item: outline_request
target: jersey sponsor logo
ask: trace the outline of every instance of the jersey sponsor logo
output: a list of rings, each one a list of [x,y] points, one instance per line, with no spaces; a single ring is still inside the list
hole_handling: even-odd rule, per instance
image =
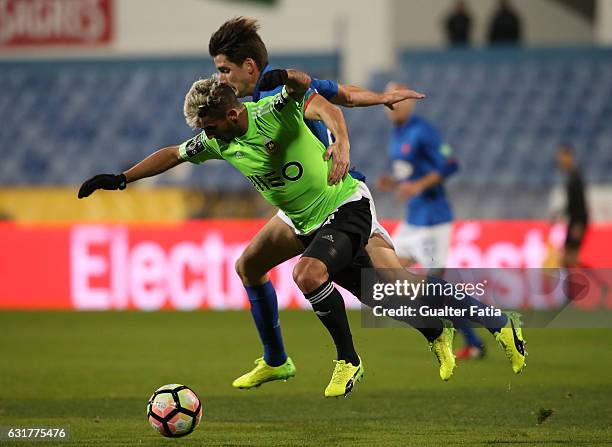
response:
[[[286,163],[281,169],[280,172],[272,171],[263,175],[251,175],[246,177],[260,193],[261,192],[270,190],[273,188],[282,187],[286,185],[285,181],[298,181],[302,176],[304,171],[303,166],[298,162],[295,161]]]
[[[302,176],[304,171],[303,167],[300,163],[296,161],[292,161],[285,164],[282,169],[282,174],[285,179],[292,181],[297,181]]]
[[[266,139],[264,143],[266,150],[267,151],[269,155],[271,155],[275,153],[279,150],[280,146],[276,141],[270,139]]]
[[[405,155],[411,152],[411,145],[408,143],[403,143],[400,148],[400,152]]]
[[[205,149],[204,145],[200,139],[199,135],[189,140],[186,146],[186,152],[187,156],[192,157],[203,151]]]

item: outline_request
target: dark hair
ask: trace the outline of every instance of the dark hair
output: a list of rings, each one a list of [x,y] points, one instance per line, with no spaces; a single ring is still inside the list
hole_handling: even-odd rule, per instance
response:
[[[211,37],[209,41],[209,53],[212,58],[221,54],[226,56],[233,63],[240,65],[248,58],[252,58],[261,72],[268,63],[268,54],[264,43],[258,33],[259,25],[256,19],[241,17],[236,17],[225,22]]]

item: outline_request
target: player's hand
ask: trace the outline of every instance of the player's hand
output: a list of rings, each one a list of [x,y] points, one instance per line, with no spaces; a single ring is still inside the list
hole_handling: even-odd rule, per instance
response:
[[[384,105],[392,110],[394,109],[393,105],[399,102],[410,99],[414,99],[418,100],[423,99],[426,97],[424,94],[411,90],[407,89],[402,89],[400,90],[392,90],[384,93],[385,97]]]
[[[382,175],[384,176],[380,176],[377,180],[377,188],[381,190],[381,191],[388,192],[394,190],[397,185],[397,181],[392,177],[388,175]]]
[[[96,189],[113,190],[124,190],[127,184],[127,180],[124,174],[99,174],[85,181],[81,186],[78,193],[78,197],[79,199],[87,197],[93,193]]]
[[[287,84],[288,76],[287,70],[281,69],[274,69],[276,70],[271,70],[265,73],[262,77],[259,84],[259,91],[270,91],[275,89],[279,86]]]
[[[328,147],[324,156],[325,161],[326,161],[332,158],[332,166],[328,178],[328,184],[333,185],[339,183],[348,173],[350,162],[350,146],[348,142],[343,140],[338,140]]]
[[[423,191],[422,186],[417,182],[404,182],[397,188],[396,195],[399,200],[404,201],[409,199],[417,195]]]

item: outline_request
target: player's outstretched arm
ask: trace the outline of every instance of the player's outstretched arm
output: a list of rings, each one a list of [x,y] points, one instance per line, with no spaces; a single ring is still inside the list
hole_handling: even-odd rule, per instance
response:
[[[322,121],[335,137],[335,142],[328,147],[325,156],[325,160],[332,158],[332,167],[329,173],[328,180],[330,185],[336,184],[342,180],[347,174],[349,169],[350,161],[349,150],[350,152],[350,145],[347,127],[342,111],[336,106],[332,104],[320,95],[312,93],[314,95],[310,98],[307,106],[305,106],[304,117],[310,120],[318,120]]]
[[[373,92],[364,88],[352,85],[346,85],[338,84],[338,93],[329,100],[333,103],[347,107],[366,107],[376,105],[384,105],[393,110],[393,104],[408,99],[424,99],[425,95],[415,91],[407,89],[397,89],[382,93]]]
[[[285,85],[290,96],[297,100],[301,100],[304,96],[310,87],[311,79],[309,75],[300,71],[291,69],[287,70],[281,69],[277,69],[266,72],[262,77],[260,81],[259,87],[261,91],[266,91],[273,90],[280,85]]]
[[[183,162],[179,154],[178,145],[161,149],[150,155],[134,166],[121,174],[99,174],[85,181],[80,188],[78,194],[79,199],[87,197],[93,193],[96,189],[113,190],[121,190],[125,189],[128,183],[136,181],[140,179],[157,175],[166,171],[174,167]]]

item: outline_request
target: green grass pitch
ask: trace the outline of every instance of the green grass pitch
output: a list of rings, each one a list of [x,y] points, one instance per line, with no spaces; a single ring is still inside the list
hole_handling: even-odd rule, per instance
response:
[[[311,312],[289,311],[280,313],[288,350],[298,369],[297,377],[286,382],[270,383],[251,391],[233,390],[230,381],[251,367],[261,348],[248,312],[136,313],[49,313],[4,312],[0,314],[0,426],[70,426],[71,440],[60,442],[35,442],[0,440],[0,445],[167,446],[268,446],[277,445],[364,446],[519,445],[523,446],[574,445],[591,446],[612,444],[612,330],[600,329],[526,329],[529,354],[526,373],[516,377],[493,338],[485,334],[489,355],[486,360],[460,364],[450,382],[444,383],[438,379],[437,365],[420,334],[408,329],[362,329],[358,313],[350,313],[355,341],[366,368],[365,378],[347,398],[326,400],[322,394],[332,372],[333,347],[323,327]],[[145,415],[145,404],[152,391],[165,383],[183,383],[195,389],[204,404],[203,421],[193,434],[179,440],[162,438],[149,427]],[[554,409],[552,416],[538,425],[539,410]]]

